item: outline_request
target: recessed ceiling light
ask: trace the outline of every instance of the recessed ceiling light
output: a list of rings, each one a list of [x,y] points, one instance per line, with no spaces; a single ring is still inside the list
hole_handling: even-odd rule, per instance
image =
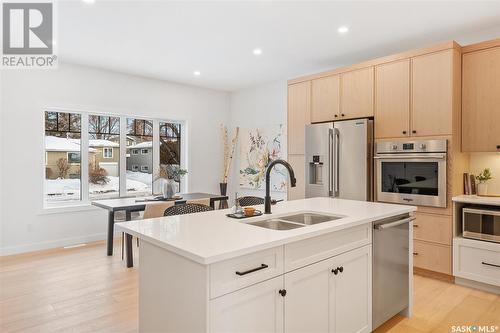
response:
[[[95,0],[81,0],[85,3],[91,4],[95,3]]]
[[[347,33],[349,30],[350,29],[346,26],[344,25],[342,26],[341,26],[337,29],[338,33],[343,34]]]
[[[195,71],[194,70],[193,75],[198,76],[202,75],[201,74],[201,72],[199,71]]]
[[[260,55],[262,54],[262,50],[259,48],[257,48],[253,50],[253,54],[256,55]]]

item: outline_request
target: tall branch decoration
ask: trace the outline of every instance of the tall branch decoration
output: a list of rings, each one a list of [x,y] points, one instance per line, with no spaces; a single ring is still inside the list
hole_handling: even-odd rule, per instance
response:
[[[230,169],[238,139],[239,133],[239,127],[236,127],[234,134],[230,142],[229,139],[229,131],[226,125],[221,124],[220,128],[223,144],[223,169],[220,186],[221,195],[226,195],[227,191],[227,184],[229,176]],[[228,208],[227,201],[221,201],[219,207],[220,209],[224,208]]]

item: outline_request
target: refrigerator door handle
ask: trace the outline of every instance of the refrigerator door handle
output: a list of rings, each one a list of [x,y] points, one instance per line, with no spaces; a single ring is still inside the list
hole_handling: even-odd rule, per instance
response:
[[[328,166],[329,166],[327,170],[328,174],[328,188],[329,196],[333,196],[333,171],[334,141],[334,131],[333,129],[329,129],[328,150]]]
[[[338,128],[334,128],[334,137],[335,147],[334,168],[334,197],[338,197],[339,195],[339,169],[340,147],[340,132]]]

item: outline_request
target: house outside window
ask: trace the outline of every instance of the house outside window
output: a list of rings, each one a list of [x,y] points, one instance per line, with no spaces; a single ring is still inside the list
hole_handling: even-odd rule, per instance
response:
[[[106,158],[113,158],[113,148],[103,148],[103,157]]]
[[[67,156],[68,163],[75,164],[79,164],[81,161],[81,156],[80,152],[69,152],[68,151]]]
[[[142,149],[141,152],[141,154],[145,155],[149,153],[149,150],[147,149]]]
[[[132,165],[132,170],[135,171],[139,171],[139,166],[137,165]]]
[[[139,154],[139,150],[137,149],[132,149],[132,155],[138,155]]]
[[[142,166],[141,167],[141,172],[148,172],[149,170],[149,166],[145,165],[144,165]]]

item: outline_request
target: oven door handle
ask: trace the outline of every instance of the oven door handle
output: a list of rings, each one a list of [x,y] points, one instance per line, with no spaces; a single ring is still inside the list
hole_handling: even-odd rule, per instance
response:
[[[446,159],[446,154],[442,153],[444,154],[429,153],[429,154],[404,154],[378,155],[374,156],[374,159],[388,159],[386,160],[396,159],[400,160],[401,159]]]

